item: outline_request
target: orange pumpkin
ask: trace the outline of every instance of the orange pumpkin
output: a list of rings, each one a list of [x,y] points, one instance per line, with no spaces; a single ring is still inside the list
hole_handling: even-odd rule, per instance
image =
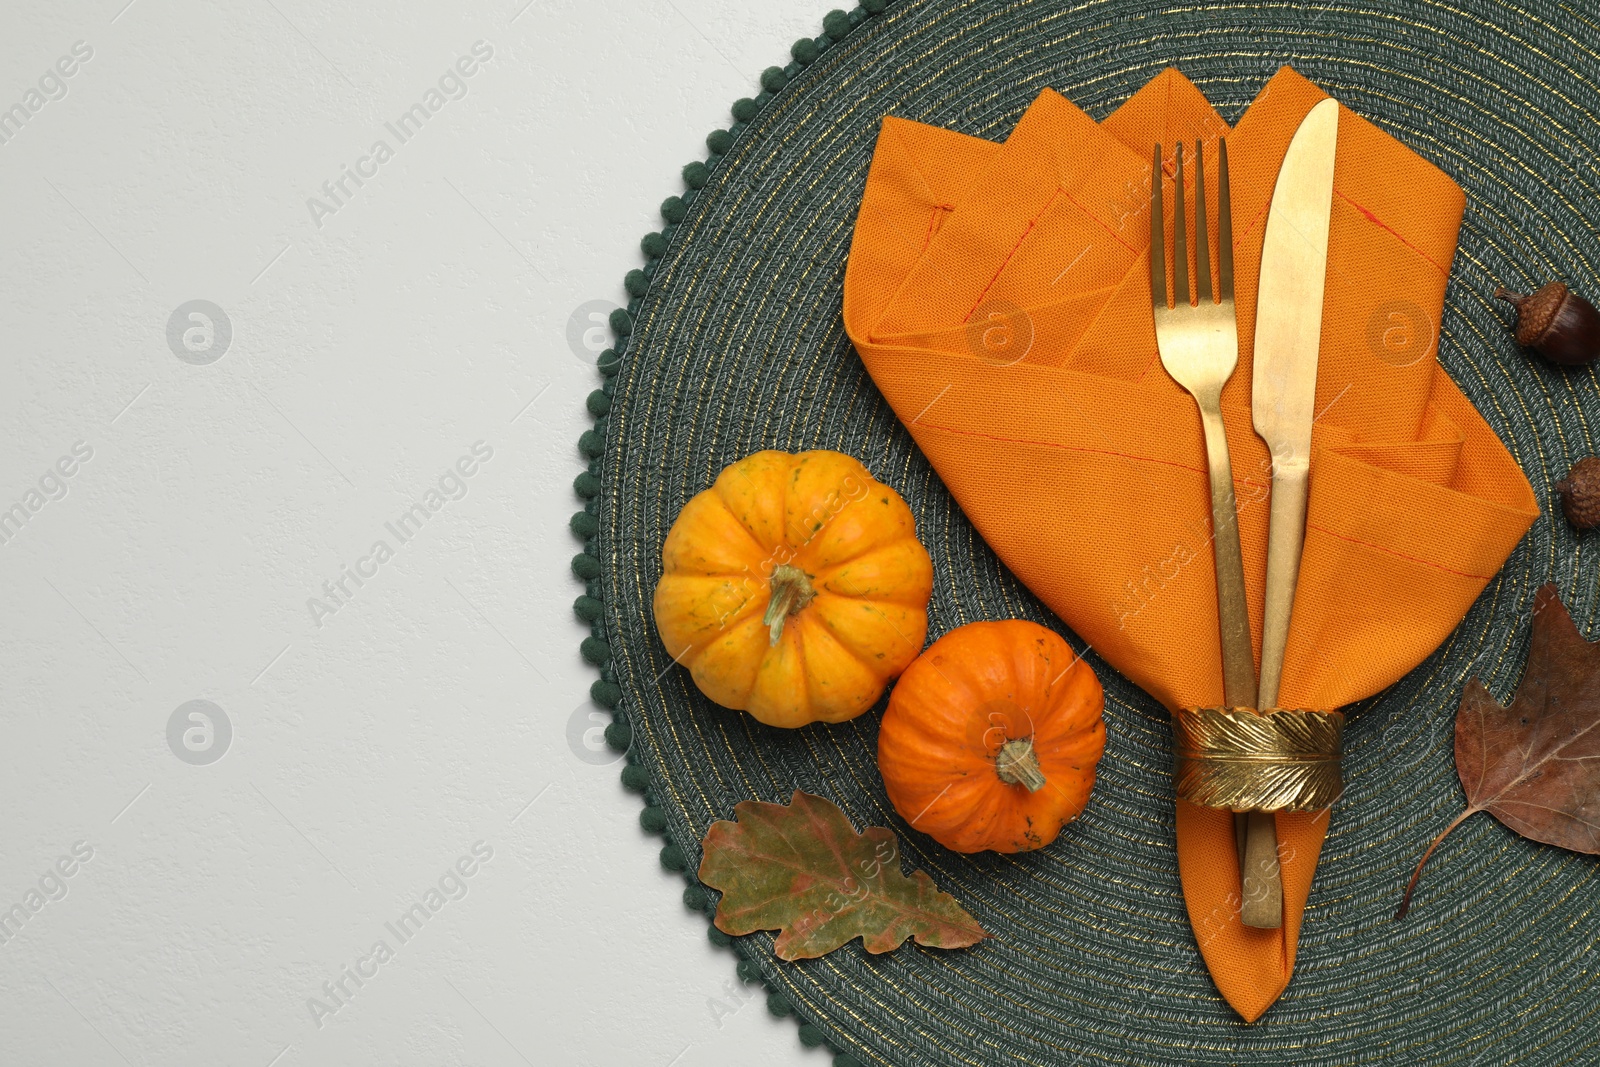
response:
[[[764,450],[726,467],[712,487],[691,498],[671,528],[663,549],[663,575],[654,593],[654,619],[669,656],[688,667],[698,688],[718,704],[747,711],[763,723],[784,727],[849,720],[874,705],[886,685],[915,658],[926,637],[926,608],[932,588],[932,561],[916,538],[911,510],[894,490],[877,482],[857,459],[833,451],[812,451],[796,455]]]
[[[1027,620],[973,622],[941,636],[902,675],[891,696],[879,733],[879,766],[893,807],[913,826],[956,852],[1022,852],[1047,846],[1086,806],[1104,746],[1103,690],[1092,669],[1054,632]]]

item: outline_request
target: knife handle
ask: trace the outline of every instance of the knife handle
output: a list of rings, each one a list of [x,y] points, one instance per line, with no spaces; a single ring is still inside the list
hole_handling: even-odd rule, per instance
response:
[[[1301,464],[1275,464],[1272,481],[1264,605],[1264,616],[1259,694],[1260,708],[1265,711],[1277,705],[1285,650],[1288,637],[1305,535],[1308,488],[1308,468]]]
[[[1212,515],[1213,543],[1223,674],[1224,702],[1231,707],[1256,708],[1256,681],[1231,464],[1225,430],[1219,406],[1202,405],[1200,409],[1208,460]]]

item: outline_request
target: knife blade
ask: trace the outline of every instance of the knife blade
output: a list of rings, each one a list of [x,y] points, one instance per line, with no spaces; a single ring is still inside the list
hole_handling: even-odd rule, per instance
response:
[[[1264,710],[1276,706],[1303,544],[1338,122],[1338,103],[1330,97],[1311,107],[1293,136],[1277,176],[1265,230],[1259,278],[1253,354],[1252,413],[1254,426],[1269,448],[1272,464],[1271,497],[1258,706]],[[1282,889],[1274,817],[1268,813],[1250,812],[1243,859],[1242,923],[1256,928],[1276,928],[1282,925]]]

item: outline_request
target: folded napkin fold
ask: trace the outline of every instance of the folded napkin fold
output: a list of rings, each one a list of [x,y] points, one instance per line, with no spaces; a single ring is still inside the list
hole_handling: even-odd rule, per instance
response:
[[[1053,90],[1040,94],[1002,145],[895,118],[884,119],[858,218],[845,284],[844,323],[871,375],[976,528],[1012,571],[1108,662],[1171,709],[1220,704],[1222,684],[1205,453],[1196,406],[1159,364],[1149,296],[1149,190],[1152,144],[1165,147],[1165,202],[1173,203],[1174,142],[1201,143],[1214,186],[1219,134],[1229,137],[1240,361],[1222,399],[1234,470],[1254,645],[1260,651],[1271,461],[1250,420],[1251,358],[1263,230],[1277,172],[1299,120],[1326,94],[1286,66],[1274,76],[1231,132],[1191,82],[1169,68],[1098,125]],[[1465,196],[1448,177],[1372,124],[1341,107],[1305,544],[1281,686],[1282,707],[1331,710],[1381,691],[1419,664],[1451,632],[1539,513],[1530,485],[1495,434],[1436,362],[1435,339]],[[1254,1021],[1280,996],[1292,973],[1301,920],[1329,813],[1276,815],[1283,862],[1285,925],[1278,931],[1243,927],[1232,815],[1177,803],[1178,864],[1199,948],[1222,994],[1244,1019]],[[1192,157],[1185,196],[1194,211]]]

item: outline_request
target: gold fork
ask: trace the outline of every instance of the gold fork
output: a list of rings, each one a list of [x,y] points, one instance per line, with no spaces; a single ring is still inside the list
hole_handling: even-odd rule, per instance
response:
[[[1196,141],[1195,304],[1190,304],[1183,144],[1176,145],[1177,163],[1173,269],[1174,307],[1167,304],[1161,145],[1155,145],[1152,171],[1150,270],[1155,329],[1162,364],[1174,380],[1194,397],[1200,413],[1207,453],[1225,702],[1230,707],[1255,708],[1257,692],[1230,457],[1220,407],[1220,392],[1236,368],[1238,356],[1234,292],[1230,186],[1226,140],[1219,139],[1218,293],[1213,298],[1202,145]],[[1248,925],[1279,925],[1265,918],[1281,911],[1281,887],[1265,882],[1258,871],[1243,870],[1243,921]],[[1241,863],[1250,843],[1276,854],[1275,826],[1269,813],[1236,814]]]

